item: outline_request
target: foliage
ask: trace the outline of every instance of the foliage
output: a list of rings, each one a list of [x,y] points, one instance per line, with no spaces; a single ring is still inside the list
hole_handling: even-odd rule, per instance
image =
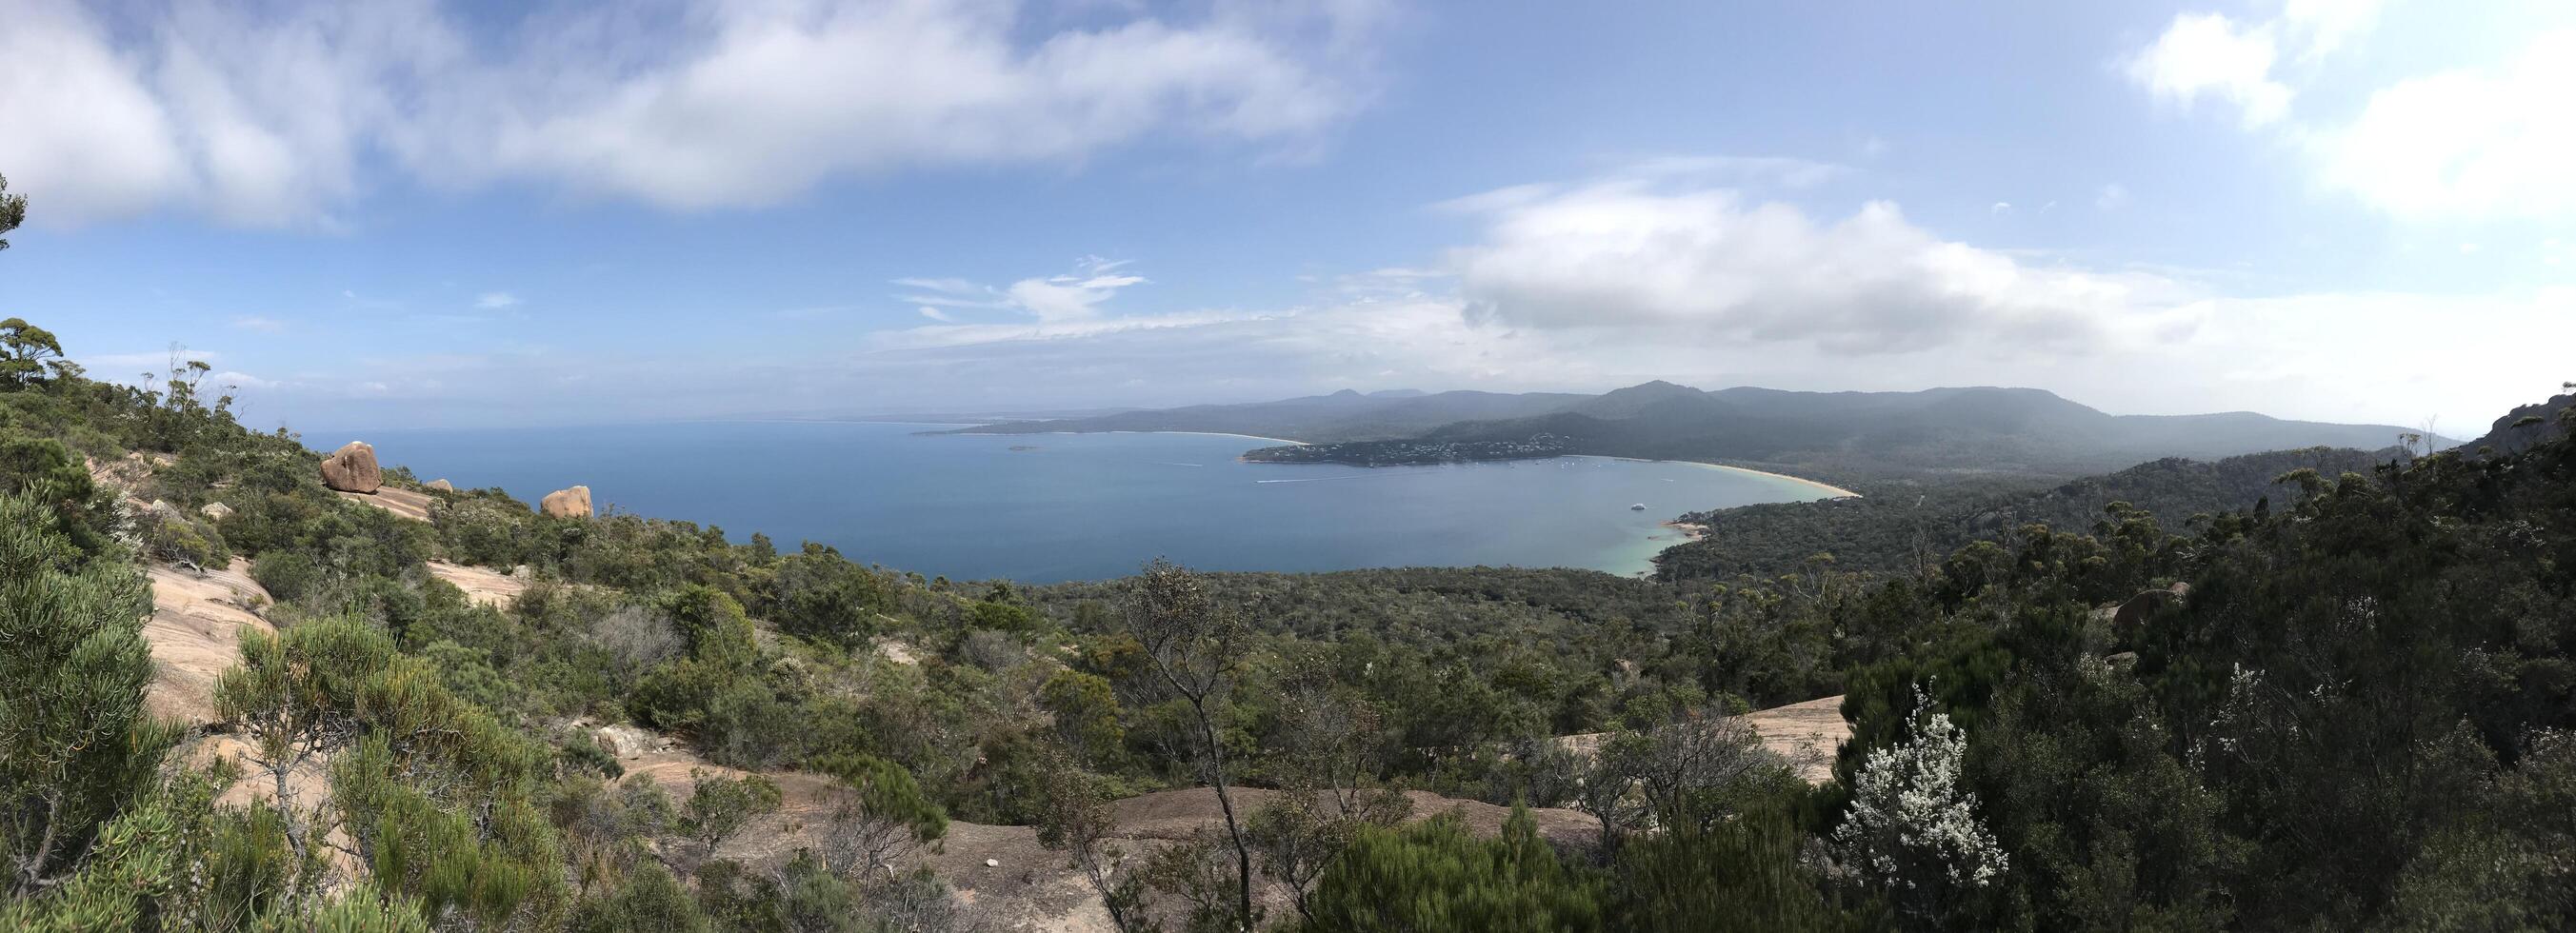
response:
[[[1849,811],[1833,838],[1840,861],[1861,878],[1888,891],[1909,918],[1931,925],[1947,917],[1957,901],[1996,883],[2010,868],[2010,859],[1979,819],[1976,795],[1963,789],[1967,738],[1945,713],[1932,710],[1929,698],[1920,698],[1914,714],[1916,726],[1908,740],[1871,751],[1857,776]]]
[[[139,631],[151,608],[141,576],[120,559],[84,557],[68,538],[52,530],[48,505],[21,494],[0,498],[0,845],[11,895],[22,895],[53,885],[100,854],[102,828],[154,789],[157,768],[178,737],[176,729],[149,716],[143,702],[154,664]],[[138,840],[151,836],[150,821],[138,817],[130,830]]]
[[[781,793],[776,783],[760,775],[731,778],[710,774],[701,769],[693,769],[691,776],[694,789],[680,812],[680,828],[704,846],[711,855],[720,849],[723,842],[743,829],[755,818],[777,812],[781,804]]]
[[[1516,808],[1499,839],[1477,840],[1455,817],[1441,816],[1400,829],[1369,829],[1361,832],[1341,859],[1323,874],[1311,899],[1312,929],[1343,931],[1475,930],[1547,933],[1605,929],[1604,893],[1599,880],[1562,864],[1539,835],[1527,810]]]
[[[1780,813],[1763,811],[1728,820],[1679,819],[1671,832],[1644,836],[1621,849],[1614,869],[1615,929],[1655,933],[1728,933],[1854,931],[1872,928],[1865,912],[1842,907],[1831,897],[1826,880],[1802,862],[1799,852],[1803,839],[1792,823]]]
[[[852,799],[837,806],[822,833],[824,865],[861,873],[892,866],[917,845],[935,841],[946,835],[948,820],[941,808],[923,793],[911,774],[896,763],[868,755],[834,754],[815,761],[815,770],[832,776],[854,793]]]

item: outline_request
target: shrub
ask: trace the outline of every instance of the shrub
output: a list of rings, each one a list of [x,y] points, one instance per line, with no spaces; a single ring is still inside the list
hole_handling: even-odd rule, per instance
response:
[[[285,551],[261,556],[252,565],[252,577],[276,599],[281,602],[298,600],[315,591],[321,581],[322,572],[312,559],[301,552]]]
[[[1460,820],[1447,814],[1401,829],[1367,829],[1360,832],[1341,860],[1324,873],[1312,898],[1312,929],[1343,931],[1477,930],[1552,933],[1603,929],[1602,893],[1596,881],[1564,866],[1537,834],[1534,820],[1525,809],[1515,808],[1499,840],[1474,839]]]

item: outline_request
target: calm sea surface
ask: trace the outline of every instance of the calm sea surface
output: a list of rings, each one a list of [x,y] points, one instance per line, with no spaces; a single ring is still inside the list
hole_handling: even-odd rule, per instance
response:
[[[1390,468],[1242,463],[1237,454],[1269,442],[1239,437],[1164,433],[922,437],[923,425],[778,422],[703,422],[574,428],[381,431],[305,439],[326,449],[353,438],[371,442],[385,465],[410,465],[424,481],[444,476],[461,488],[498,486],[531,503],[553,489],[586,483],[601,507],[720,526],[737,542],[763,531],[786,549],[805,539],[832,544],[854,560],[959,579],[1002,577],[1035,583],[1123,576],[1157,555],[1209,570],[1313,571],[1370,567],[1483,565],[1572,566],[1632,575],[1679,536],[1659,523],[1691,509],[1818,498],[1816,490],[1783,480],[1690,464],[1578,458],[1448,467]]]

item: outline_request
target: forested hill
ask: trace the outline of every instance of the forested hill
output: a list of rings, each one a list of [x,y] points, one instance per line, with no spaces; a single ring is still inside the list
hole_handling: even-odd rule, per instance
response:
[[[2126,503],[2176,529],[2192,516],[2251,508],[2268,500],[2284,501],[2295,491],[2278,485],[2283,476],[2305,468],[2327,477],[2368,472],[2400,455],[2393,449],[2374,452],[2326,447],[2242,455],[2209,462],[2172,457],[2043,489],[2017,488],[1995,482],[1956,484],[1868,498],[1756,505],[1685,515],[1680,521],[1707,529],[1704,537],[1667,549],[1655,559],[1664,579],[1730,578],[1742,574],[1770,577],[1807,569],[1818,555],[1830,555],[1834,569],[1878,573],[1916,570],[1973,541],[1997,539],[2035,522],[2065,532],[2084,533],[2120,518],[2105,512],[2114,503]]]
[[[1657,381],[1598,395],[1503,395],[1467,392],[1371,396],[1352,392],[1254,405],[1203,406],[1093,418],[989,425],[976,431],[1198,430],[1253,434],[1310,442],[1311,446],[1256,449],[1249,457],[1276,462],[1334,462],[1380,465],[1579,454],[1716,461],[1780,468],[1845,484],[1886,478],[2008,476],[2061,478],[2101,472],[2161,457],[2217,458],[2248,453],[2319,446],[2374,449],[2394,444],[2405,428],[2290,421],[2247,412],[2178,416],[2114,416],[2037,389],[1974,387],[1890,393],[1784,391],[1746,387],[1709,391]]]

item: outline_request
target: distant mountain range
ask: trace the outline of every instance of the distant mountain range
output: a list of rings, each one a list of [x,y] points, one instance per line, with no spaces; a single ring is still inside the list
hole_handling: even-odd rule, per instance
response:
[[[2176,416],[2111,415],[2038,389],[1977,387],[1901,392],[1796,392],[1746,387],[1707,391],[1656,380],[1602,394],[1449,392],[1345,392],[1271,402],[1122,412],[1095,417],[1005,422],[968,429],[980,433],[1191,431],[1236,433],[1301,441],[1313,446],[1254,450],[1249,458],[1286,462],[1334,462],[1380,465],[1584,454],[1720,462],[1787,469],[1834,482],[1941,476],[2078,476],[2168,457],[2211,459],[2263,451],[2318,447],[2374,450],[2395,445],[2403,427],[2291,421],[2248,412]],[[2437,448],[2457,442],[2436,437]]]

